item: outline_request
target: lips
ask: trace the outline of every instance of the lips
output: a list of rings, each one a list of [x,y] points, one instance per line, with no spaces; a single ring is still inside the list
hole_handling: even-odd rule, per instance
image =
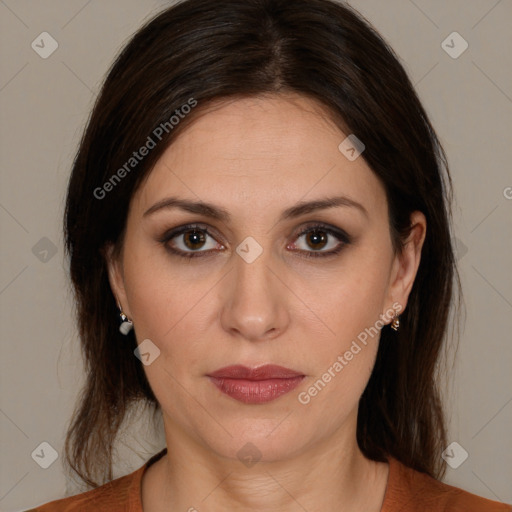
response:
[[[250,368],[240,365],[236,365],[222,368],[207,375],[212,383],[223,393],[241,402],[248,404],[259,404],[268,402],[276,399],[292,390],[304,379],[305,375],[298,372],[281,366],[273,365],[265,365],[254,368]]]
[[[273,365],[264,365],[252,369],[241,365],[236,365],[223,368],[209,374],[210,377],[225,378],[240,379],[256,381],[271,379],[283,379],[303,376],[303,374],[281,366]]]

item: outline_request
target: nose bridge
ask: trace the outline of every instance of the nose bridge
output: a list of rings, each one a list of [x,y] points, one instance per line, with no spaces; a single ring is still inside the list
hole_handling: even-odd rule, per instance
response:
[[[268,305],[273,301],[272,296],[272,287],[271,283],[273,274],[271,270],[273,262],[272,248],[261,237],[259,243],[254,237],[248,236],[236,247],[235,268],[234,276],[235,280],[234,289],[239,302],[246,300],[254,305],[258,301],[263,299]]]
[[[230,294],[223,307],[222,317],[225,329],[234,330],[246,338],[254,340],[268,335],[269,332],[276,332],[282,330],[285,317],[285,308],[284,299],[275,275],[276,271],[272,250],[269,244],[260,243],[254,237],[247,237],[237,247],[234,256],[234,270],[229,278],[233,280],[230,287]]]
[[[270,267],[272,264],[272,258],[271,249],[268,245],[264,247],[252,237],[247,237],[236,249],[237,257],[235,258],[236,274],[237,285],[241,285],[243,289],[249,283],[253,290],[260,285],[265,285],[268,278],[268,274],[271,274]]]

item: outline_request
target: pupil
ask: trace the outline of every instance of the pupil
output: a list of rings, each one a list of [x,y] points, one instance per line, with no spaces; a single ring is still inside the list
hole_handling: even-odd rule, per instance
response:
[[[325,244],[327,238],[325,235],[322,231],[311,231],[309,235],[308,240],[312,240],[314,245],[323,244],[321,245],[323,246],[318,248],[322,248]],[[318,233],[322,233],[319,236]],[[313,248],[317,248],[319,247],[315,247]]]
[[[186,232],[191,235],[189,237],[186,233],[185,236],[185,244],[191,249],[195,249],[197,244],[201,245],[205,241],[203,233],[195,230],[194,230]],[[188,241],[190,238],[193,240],[190,244]]]

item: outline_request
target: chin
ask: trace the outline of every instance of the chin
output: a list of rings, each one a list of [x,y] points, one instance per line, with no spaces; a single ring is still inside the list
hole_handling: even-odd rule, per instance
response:
[[[284,412],[274,418],[251,419],[247,418],[222,423],[227,431],[231,433],[232,437],[223,431],[225,435],[203,438],[203,442],[214,452],[221,457],[242,462],[246,467],[250,468],[258,462],[276,462],[292,458],[312,444],[314,444],[317,435],[314,428],[310,434],[303,426],[292,422],[299,419],[298,414],[290,414],[288,419],[283,420],[288,414]],[[207,432],[211,435],[212,431]]]

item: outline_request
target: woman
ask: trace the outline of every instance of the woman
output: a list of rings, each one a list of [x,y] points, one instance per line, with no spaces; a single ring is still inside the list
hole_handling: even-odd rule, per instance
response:
[[[88,380],[65,442],[69,465],[93,490],[37,507],[37,511],[302,510],[384,511],[413,510],[505,511],[511,508],[439,482],[445,472],[441,455],[448,445],[435,367],[445,342],[449,313],[457,303],[459,284],[450,237],[450,179],[445,154],[403,68],[390,48],[356,11],[328,0],[186,0],[166,10],[138,31],[114,63],[97,101],[75,160],[67,197],[65,229],[71,276],[76,293],[79,331],[87,364]],[[141,399],[163,414],[166,448],[133,473],[112,481],[112,444],[129,407]]]

